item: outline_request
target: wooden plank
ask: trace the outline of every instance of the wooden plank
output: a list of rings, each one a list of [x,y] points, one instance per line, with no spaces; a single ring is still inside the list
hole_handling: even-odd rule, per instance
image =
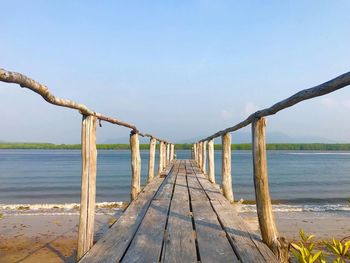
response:
[[[189,204],[189,200],[185,201],[181,198],[185,197],[181,194],[183,191],[183,186],[181,186],[179,191],[176,191],[176,187],[179,185],[175,185],[174,199],[172,200],[166,233],[164,242],[162,262],[176,262],[180,263],[185,262],[197,262],[197,256],[195,240],[195,235],[192,224],[192,219]],[[187,196],[189,192],[185,189],[187,193]],[[175,197],[176,193],[178,197]]]
[[[249,226],[245,223],[243,218],[238,215],[236,206],[230,203],[221,193],[218,187],[207,180],[202,173],[197,173],[196,175],[201,185],[208,196],[221,224],[228,235],[231,243],[234,248],[239,258],[242,262],[278,262],[277,259],[269,248],[262,241],[260,236],[249,228]]]
[[[279,262],[272,252],[262,241],[259,235],[250,231],[248,226],[245,223],[243,219],[238,214],[232,206],[228,204],[224,204],[221,202],[212,200],[211,202],[218,217],[221,223],[229,237],[232,244],[239,258],[243,262]]]
[[[129,245],[145,214],[151,202],[152,197],[155,195],[164,179],[157,177],[144,188],[136,199],[129,206],[123,214],[111,228],[92,248],[79,262],[87,263],[85,262],[118,262],[122,257],[125,251]]]
[[[208,198],[205,193],[203,189],[200,185],[195,175],[194,171],[190,165],[188,164],[186,165],[187,175],[187,181],[189,192],[190,192],[191,200],[197,201],[200,200],[204,201],[208,201]]]
[[[96,117],[92,116],[83,116],[82,121],[81,139],[82,143],[82,164],[81,187],[81,191],[80,214],[78,236],[77,259],[78,260],[88,251],[89,251],[93,244],[94,229],[96,186],[96,169],[97,161],[96,138]]]
[[[205,263],[208,262],[239,262],[239,261],[228,240],[225,232],[222,228],[217,218],[217,217],[210,204],[209,201],[195,201],[191,200],[192,210],[193,215],[195,224],[195,228],[197,237],[199,253],[201,262]]]
[[[165,227],[167,219],[168,212],[170,200],[153,200],[139,228],[126,253],[121,262],[158,262],[160,257],[163,242]]]
[[[189,195],[187,186],[186,173],[184,173],[178,172],[174,190],[173,199],[174,200],[190,201],[189,200]]]
[[[176,178],[177,170],[177,165],[173,166],[172,164],[166,168],[166,172],[168,172],[168,175],[165,179],[163,183],[160,187],[155,197],[153,198],[156,200],[166,199],[170,200],[172,196],[172,192],[174,187],[174,182]]]
[[[177,173],[177,168],[180,162],[176,162],[175,167],[166,178],[159,189],[157,194],[152,201],[148,210],[125,255],[122,260],[122,262],[156,262],[160,259],[162,248],[168,214],[172,194]]]

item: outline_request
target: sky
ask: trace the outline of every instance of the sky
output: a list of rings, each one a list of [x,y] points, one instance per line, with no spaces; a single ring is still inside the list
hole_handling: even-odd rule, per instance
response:
[[[267,107],[303,89],[315,86],[350,70],[350,1],[135,1],[0,1],[1,6],[0,55],[0,67],[12,71],[20,72],[46,85],[56,96],[71,99],[84,104],[93,110],[136,125],[140,130],[174,142],[189,141],[202,138],[239,122],[255,111]],[[0,82],[0,110],[1,114],[0,141],[29,142],[80,143],[81,116],[78,112],[48,104],[38,95],[17,85]],[[350,86],[334,93],[304,102],[268,118],[267,134],[282,133],[294,138],[317,138],[321,141],[350,142]],[[118,141],[128,137],[130,130],[103,122],[103,128],[98,127],[97,136],[99,143]],[[249,127],[239,132],[250,133]],[[235,143],[235,133],[231,141]]]

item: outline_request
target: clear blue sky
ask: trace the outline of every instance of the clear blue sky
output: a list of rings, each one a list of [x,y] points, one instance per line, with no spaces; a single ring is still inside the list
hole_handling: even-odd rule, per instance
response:
[[[135,124],[143,131],[155,134],[170,140],[178,141],[205,136],[234,124],[256,110],[268,106],[302,89],[311,87],[350,70],[350,1],[1,1],[0,67],[23,73],[47,85],[57,96],[76,100],[97,111]],[[0,140],[11,141],[40,141],[62,143],[74,143],[80,140],[80,116],[77,112],[49,105],[31,91],[21,89],[17,86],[0,82],[0,103],[1,119]],[[268,132],[282,132],[293,137],[312,136],[327,138],[339,142],[350,142],[350,87],[327,96],[303,103],[268,119]],[[127,129],[106,124],[98,132],[98,142],[127,137],[129,133]]]

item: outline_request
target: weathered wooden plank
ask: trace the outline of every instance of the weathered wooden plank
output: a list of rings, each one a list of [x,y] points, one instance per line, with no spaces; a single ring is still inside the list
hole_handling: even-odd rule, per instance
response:
[[[203,189],[200,185],[191,166],[187,164],[186,166],[187,174],[187,181],[189,192],[190,192],[191,200],[195,200],[196,201],[200,200],[204,201],[208,201],[208,198],[205,193]]]
[[[170,200],[153,200],[141,224],[126,253],[121,262],[158,262],[160,258],[164,235],[165,227],[166,224]]]
[[[172,192],[174,187],[174,182],[176,178],[177,172],[177,166],[169,165],[166,171],[169,171],[168,174],[163,183],[160,187],[155,197],[154,198],[155,200],[159,200],[166,199],[170,200],[172,196]],[[172,167],[174,168],[169,168]]]
[[[174,197],[171,203],[171,205],[166,233],[164,242],[162,262],[176,262],[180,263],[187,262],[197,262],[197,256],[195,240],[195,235],[192,224],[192,219],[189,204],[187,187],[186,190],[181,184],[178,191],[175,189],[180,185],[176,184],[175,186]],[[183,189],[187,192],[187,200],[183,200],[184,196],[182,193],[184,192]]]
[[[122,257],[125,251],[130,243],[146,212],[150,204],[152,198],[156,193],[164,179],[157,177],[148,184],[144,188],[136,199],[129,206],[123,214],[111,228],[92,248],[79,262],[87,263],[88,262],[103,262],[107,263],[112,262],[118,262]]]
[[[273,214],[268,182],[266,150],[265,131],[266,122],[265,117],[254,121],[252,124],[253,164],[254,181],[256,200],[257,211],[260,229],[263,240],[278,257],[281,262],[288,262],[288,245],[284,238],[279,237]]]
[[[94,227],[95,209],[96,187],[96,169],[97,161],[96,138],[96,117],[92,116],[83,116],[82,121],[81,139],[82,143],[82,164],[81,187],[81,192],[80,215],[78,236],[77,259],[78,260],[92,247],[93,243]]]
[[[236,206],[231,203],[222,195],[218,186],[209,182],[202,173],[197,173],[196,175],[201,185],[208,196],[217,215],[226,232],[231,240],[231,244],[234,246],[238,256],[242,262],[277,262],[277,259],[269,248],[262,242],[261,238],[258,234],[253,232],[240,216],[238,215]],[[252,251],[250,256],[250,250]]]
[[[173,170],[166,178],[152,201],[150,206],[140,226],[125,255],[122,260],[122,262],[157,262],[161,255],[165,228],[167,220],[168,212],[177,172]],[[176,163],[176,169],[179,163]]]
[[[222,228],[217,218],[217,217],[210,204],[209,201],[197,201],[191,200],[192,211],[194,219],[199,252],[201,262],[205,263],[208,262],[239,262],[239,261],[232,248],[230,243],[227,238],[225,232]]]
[[[141,159],[140,154],[139,143],[138,134],[132,131],[130,135],[131,156],[131,165],[132,177],[131,184],[131,200],[135,200],[140,191],[141,187]]]
[[[187,185],[187,183],[185,175],[180,175],[182,174],[178,173],[174,191],[173,198],[175,200],[181,200],[185,202],[189,200]]]
[[[239,258],[242,262],[254,262],[258,263],[271,262],[279,262],[272,252],[262,241],[259,235],[250,230],[244,221],[238,214],[236,210],[233,206],[228,203],[224,203],[217,201],[212,200],[211,203],[224,229],[228,235],[233,246]]]

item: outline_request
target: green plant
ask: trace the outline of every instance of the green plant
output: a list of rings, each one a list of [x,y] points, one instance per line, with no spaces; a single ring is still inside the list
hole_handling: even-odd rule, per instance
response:
[[[312,263],[316,262],[325,263],[325,261],[321,251],[319,251],[313,252],[314,246],[315,244],[311,241],[314,237],[314,235],[306,235],[303,229],[302,228],[299,232],[300,238],[301,236],[301,242],[300,240],[299,244],[291,243],[292,248],[293,248],[292,252],[294,256],[298,261],[300,263]]]
[[[336,260],[334,260],[334,263],[345,263],[346,261],[344,260],[349,259],[350,259],[349,250],[350,244],[350,240],[346,242],[339,241],[333,238],[333,243],[325,242],[324,243],[330,252],[331,252],[336,256]]]

